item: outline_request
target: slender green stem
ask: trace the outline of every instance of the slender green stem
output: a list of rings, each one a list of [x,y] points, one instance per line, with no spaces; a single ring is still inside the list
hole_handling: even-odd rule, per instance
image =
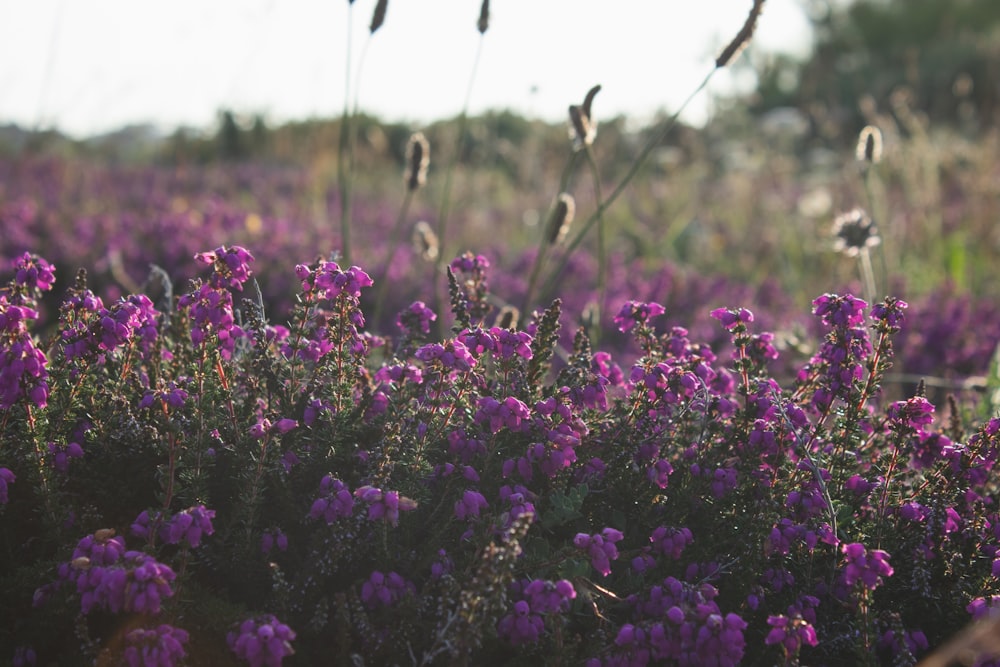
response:
[[[859,253],[859,261],[865,293],[866,300],[870,305],[874,305],[876,297],[876,288],[870,253],[868,247],[862,247]]]
[[[468,119],[468,112],[473,86],[481,57],[485,33],[481,33],[477,48],[462,110],[458,122],[458,133],[453,154],[447,165],[443,184],[441,202],[439,207],[436,231],[439,245],[439,250],[435,266],[438,274],[443,274],[445,264],[448,260],[446,245],[447,241],[446,230],[451,201],[452,182],[454,169],[461,157],[464,150],[464,143]],[[433,311],[441,312],[443,301],[440,286],[435,280],[433,292]],[[439,332],[444,330],[443,318],[439,317],[435,322]]]
[[[604,217],[600,173],[591,146],[587,145],[585,149],[587,161],[590,167],[593,179],[593,186],[595,191],[597,230],[598,258],[598,290],[599,294],[598,301],[599,312],[603,310],[606,291],[607,254],[606,241],[606,226]]]
[[[350,161],[352,157],[349,149],[351,118],[349,111],[353,16],[353,4],[348,4],[347,36],[346,40],[347,48],[345,79],[344,106],[339,129],[337,169],[337,178],[340,197],[341,219],[341,253],[344,263],[349,266],[351,257],[350,229],[351,223],[350,183],[351,171]]]
[[[589,231],[602,217],[606,209],[610,207],[622,193],[626,187],[637,174],[655,148],[659,146],[676,123],[680,115],[688,105],[707,85],[714,74],[719,68],[715,67],[710,71],[699,85],[687,98],[673,114],[662,122],[659,129],[645,145],[624,176],[615,188],[579,228],[577,234],[569,244],[560,262],[551,273],[546,283],[546,296],[554,288],[556,279],[564,271],[572,253],[580,244]]]

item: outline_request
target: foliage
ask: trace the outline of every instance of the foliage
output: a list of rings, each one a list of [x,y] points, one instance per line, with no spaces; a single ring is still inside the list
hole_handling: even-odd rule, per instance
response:
[[[491,325],[485,259],[468,254],[452,261],[453,303],[467,324],[441,340],[428,339],[433,311],[411,307],[395,335],[383,338],[366,333],[359,298],[373,283],[361,269],[323,260],[294,267],[301,290],[287,327],[270,324],[253,291],[253,256],[241,247],[221,247],[195,257],[207,269],[167,311],[138,294],[105,305],[80,276],[60,308],[59,326],[41,341],[31,333],[39,297],[55,280],[44,259],[25,253],[0,299],[3,336],[2,501],[4,615],[0,645],[46,663],[158,659],[207,663],[312,664],[321,659],[370,664],[643,664],[650,659],[686,664],[838,664],[908,664],[993,603],[1000,545],[992,469],[1000,452],[1000,419],[966,424],[958,411],[941,423],[921,390],[907,400],[884,400],[880,389],[907,306],[892,297],[871,307],[850,295],[818,297],[812,309],[824,332],[815,354],[790,382],[778,382],[768,370],[779,354],[746,308],[718,308],[711,315],[732,340],[732,355],[722,360],[679,327],[659,329],[660,304],[630,301],[619,309],[615,325],[634,339],[642,355],[625,369],[578,330],[570,358],[560,368],[548,354],[559,332],[558,307],[516,329]]]

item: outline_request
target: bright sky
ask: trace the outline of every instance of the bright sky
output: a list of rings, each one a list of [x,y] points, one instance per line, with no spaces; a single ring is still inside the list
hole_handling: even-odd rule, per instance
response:
[[[351,104],[357,91],[360,108],[386,120],[422,122],[455,116],[463,109],[478,52],[479,60],[469,100],[471,113],[503,108],[549,120],[565,118],[567,105],[579,102],[594,83],[603,86],[592,107],[596,118],[623,114],[642,120],[659,110],[674,111],[710,70],[715,57],[741,26],[752,3],[748,0],[492,0],[490,26],[482,41],[476,27],[481,0],[390,0],[384,25],[368,40],[373,0],[171,0],[0,0],[0,124],[14,122],[26,127],[56,127],[78,136],[105,131],[130,123],[151,122],[168,129],[178,126],[211,127],[220,108],[263,114],[271,122],[341,114],[344,106],[350,33]],[[810,31],[799,0],[767,0],[754,43],[756,49],[800,53],[807,49]],[[702,94],[686,117],[695,123],[704,117],[711,95]],[[725,92],[735,83],[730,72],[719,72],[708,92]]]

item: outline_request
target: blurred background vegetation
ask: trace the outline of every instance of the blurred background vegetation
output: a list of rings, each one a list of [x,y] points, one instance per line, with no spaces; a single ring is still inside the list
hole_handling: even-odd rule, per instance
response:
[[[627,192],[608,212],[612,254],[631,267],[647,268],[668,262],[754,284],[773,279],[803,306],[821,292],[857,284],[857,264],[831,251],[830,227],[836,213],[861,205],[872,213],[884,241],[874,260],[880,291],[922,295],[945,284],[964,294],[987,296],[1000,290],[995,268],[1000,257],[1000,165],[1000,3],[995,0],[802,0],[814,27],[814,47],[804,59],[752,50],[736,66],[754,74],[756,85],[747,94],[713,100],[714,114],[703,129],[678,125],[666,136]],[[431,175],[413,211],[414,220],[433,216],[442,195],[441,175],[450,160],[457,159],[451,209],[460,213],[447,252],[459,252],[501,235],[515,253],[537,243],[540,222],[556,194],[571,151],[566,124],[543,122],[500,110],[469,119],[460,138],[458,116],[422,128],[363,115],[354,119],[358,138],[354,161],[356,199],[394,205],[403,199],[402,174],[406,141],[414,130],[422,130],[431,144]],[[205,132],[182,128],[163,138],[140,126],[79,142],[53,132],[29,133],[0,128],[0,156],[15,160],[52,156],[116,166],[224,170],[236,163],[305,171],[315,224],[336,227],[329,201],[335,188],[340,119],[308,119],[272,127],[264,116],[221,110],[216,128]],[[607,193],[626,171],[658,123],[638,127],[626,118],[600,118],[600,96],[594,106],[600,129],[594,147]],[[885,159],[865,178],[853,156],[858,132],[869,123],[881,129],[885,139]],[[585,168],[566,187],[576,196],[578,216],[593,210],[596,197]]]

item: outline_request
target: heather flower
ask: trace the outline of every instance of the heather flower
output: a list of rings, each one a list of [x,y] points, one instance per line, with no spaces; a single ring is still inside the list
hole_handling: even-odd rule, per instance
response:
[[[889,554],[881,550],[867,550],[862,543],[850,543],[842,545],[841,550],[844,555],[844,567],[840,574],[844,584],[849,588],[853,588],[859,582],[864,590],[872,591],[882,583],[884,577],[890,577],[893,573],[893,569],[888,562]]]
[[[15,272],[14,283],[17,287],[25,289],[34,294],[52,289],[55,279],[55,268],[43,258],[35,254],[25,252],[16,259],[13,266]]]
[[[154,629],[138,628],[129,632],[125,637],[126,645],[124,653],[124,660],[129,667],[171,667],[178,662],[182,662],[186,655],[184,644],[189,640],[189,635],[185,630],[163,624]]]
[[[369,521],[383,520],[394,526],[398,525],[400,511],[410,511],[417,508],[416,501],[401,495],[396,491],[383,491],[375,487],[366,485],[355,490],[354,497],[368,505],[367,517]]]
[[[413,354],[416,358],[427,364],[437,362],[446,369],[464,372],[471,370],[476,364],[476,360],[465,345],[459,340],[449,340],[445,344],[433,343],[422,346]]]
[[[332,524],[336,519],[349,517],[353,514],[354,498],[349,489],[342,481],[327,474],[322,478],[320,486],[321,496],[315,500],[310,510],[309,517],[315,519],[323,517],[327,524]]]
[[[9,469],[5,467],[0,467],[0,505],[6,505],[9,501],[9,484],[12,484],[16,479],[15,474]]]
[[[646,326],[649,320],[665,313],[665,308],[660,304],[653,302],[647,302],[628,301],[622,307],[614,319],[615,324],[618,325],[619,331],[626,332],[630,330],[637,324],[641,326]]]
[[[363,603],[370,608],[387,607],[394,604],[405,595],[412,594],[416,591],[415,586],[393,570],[386,574],[376,569],[362,585],[360,597]]]
[[[227,633],[227,643],[232,651],[240,658],[248,662],[253,667],[280,667],[282,659],[295,653],[290,643],[296,638],[296,633],[272,615],[266,615],[243,621],[237,630]]]
[[[507,397],[503,401],[499,401],[489,396],[484,396],[478,400],[475,418],[477,422],[487,424],[491,432],[495,434],[505,427],[512,431],[519,431],[526,430],[530,425],[531,412],[525,404],[515,397]]]
[[[72,442],[62,445],[51,442],[47,444],[50,464],[59,472],[63,474],[68,473],[70,460],[83,457],[84,453],[80,443]]]
[[[231,356],[238,339],[247,337],[246,331],[235,324],[231,292],[207,283],[196,285],[192,291],[181,296],[178,302],[178,309],[188,310],[193,323],[190,334],[192,343],[199,346],[211,340],[214,333],[225,358]]]
[[[754,321],[753,313],[747,309],[743,308],[736,309],[728,308],[718,308],[710,312],[711,317],[719,320],[723,327],[730,332],[745,331],[747,324]]]
[[[202,535],[211,535],[215,532],[211,521],[215,516],[215,510],[206,509],[204,505],[199,505],[182,511],[171,517],[170,521],[162,526],[160,530],[161,537],[167,544],[178,544],[185,539],[192,548],[200,546]]]
[[[199,262],[213,267],[213,273],[209,280],[209,284],[213,287],[221,289],[229,288],[241,291],[244,283],[252,276],[250,265],[254,260],[253,255],[243,247],[235,246],[228,248],[221,246],[213,251],[197,253],[193,258]]]
[[[664,526],[657,526],[650,537],[653,552],[665,555],[674,560],[679,560],[685,548],[693,542],[693,533],[688,527],[677,528]]]
[[[864,325],[864,311],[867,306],[866,302],[851,295],[826,294],[817,298],[813,302],[813,313],[823,321],[828,327],[847,328],[860,327]]]
[[[891,334],[899,332],[904,319],[904,311],[909,307],[908,303],[900,299],[893,297],[887,297],[884,301],[873,306],[870,314],[875,321],[875,329],[881,333]]]
[[[12,667],[34,667],[37,663],[37,655],[33,648],[24,646],[20,646],[15,649],[12,663]]]
[[[25,321],[37,319],[38,313],[32,309],[12,304],[4,294],[0,294],[0,410],[9,409],[24,397],[38,408],[43,408],[47,405],[49,392],[47,367],[48,361],[43,351],[36,347],[25,325]]]
[[[781,615],[769,615],[767,621],[771,628],[764,642],[769,645],[781,645],[787,658],[792,658],[798,655],[802,646],[815,646],[819,643],[814,627],[800,616],[792,617]]]
[[[916,396],[904,401],[898,401],[889,407],[887,416],[889,420],[890,427],[895,431],[903,433],[910,432],[921,432],[927,426],[933,423],[935,407],[923,396]]]
[[[607,527],[600,533],[589,535],[585,533],[578,533],[574,538],[574,544],[577,549],[587,552],[591,560],[592,566],[603,576],[607,576],[611,573],[610,561],[617,560],[619,554],[615,544],[623,539],[623,533],[613,528]]]
[[[835,238],[834,245],[834,250],[852,257],[856,256],[863,250],[879,245],[881,241],[876,225],[869,215],[863,210],[858,207],[835,217],[832,233]]]
[[[415,301],[406,309],[402,311],[397,315],[396,324],[405,335],[413,337],[430,334],[430,324],[437,319],[437,315],[422,301]]]
[[[480,512],[488,507],[488,503],[482,494],[473,490],[466,490],[460,500],[455,502],[454,507],[455,516],[460,520],[479,518]]]

